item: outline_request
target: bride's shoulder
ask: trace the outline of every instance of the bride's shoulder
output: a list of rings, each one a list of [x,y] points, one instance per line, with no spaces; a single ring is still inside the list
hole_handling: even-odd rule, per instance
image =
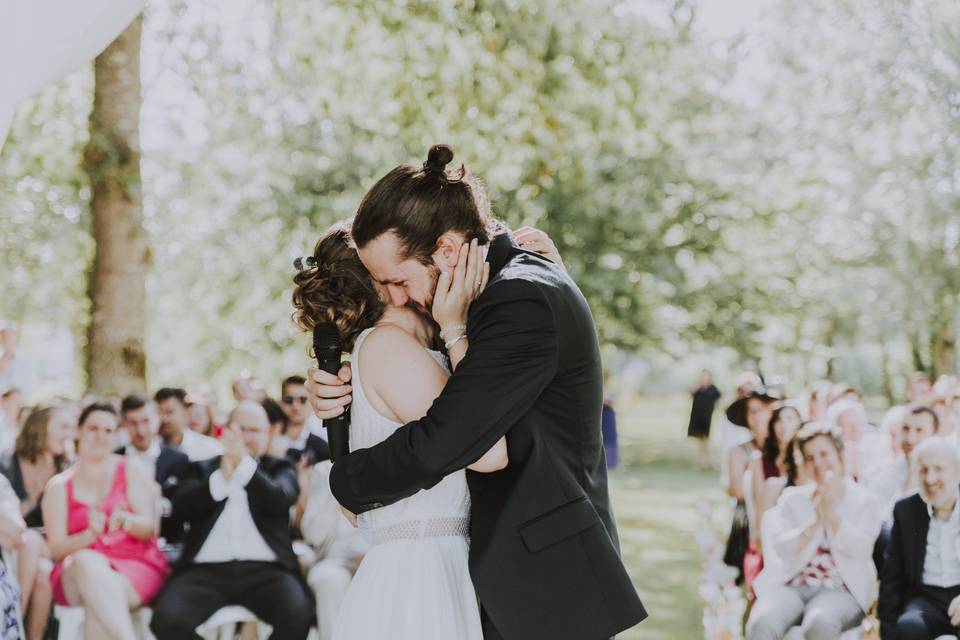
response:
[[[409,367],[418,363],[422,360],[432,360],[425,348],[415,337],[401,327],[391,324],[383,324],[376,327],[367,335],[363,342],[359,355],[361,368],[365,362],[376,364],[375,369],[379,370],[392,369],[396,367]],[[370,367],[365,368],[370,371]]]

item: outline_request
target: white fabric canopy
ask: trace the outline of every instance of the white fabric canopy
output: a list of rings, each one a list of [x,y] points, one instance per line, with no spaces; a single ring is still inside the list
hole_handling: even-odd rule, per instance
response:
[[[5,142],[15,109],[21,101],[37,92],[46,85],[56,81],[95,57],[129,24],[143,8],[146,0],[0,0],[0,150]]]

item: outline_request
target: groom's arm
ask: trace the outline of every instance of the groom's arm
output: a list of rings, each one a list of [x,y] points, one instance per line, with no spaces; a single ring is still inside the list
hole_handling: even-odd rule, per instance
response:
[[[355,514],[395,502],[434,485],[451,472],[467,467],[478,459],[525,414],[556,374],[558,353],[557,336],[552,312],[537,285],[522,279],[497,282],[484,292],[471,308],[468,326],[469,351],[423,419],[407,423],[375,447],[355,451],[334,463],[330,477],[331,488],[339,503]]]

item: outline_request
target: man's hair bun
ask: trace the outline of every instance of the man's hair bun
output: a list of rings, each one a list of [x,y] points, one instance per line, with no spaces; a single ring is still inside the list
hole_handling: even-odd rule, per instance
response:
[[[423,166],[424,171],[428,173],[436,173],[445,174],[447,165],[454,159],[454,151],[449,145],[443,144],[432,145],[428,153],[427,159]]]

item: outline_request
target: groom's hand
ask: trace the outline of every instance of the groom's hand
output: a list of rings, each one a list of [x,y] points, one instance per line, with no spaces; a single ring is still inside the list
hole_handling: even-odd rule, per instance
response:
[[[352,377],[352,371],[349,363],[344,363],[336,376],[312,366],[308,371],[307,381],[305,386],[309,396],[310,402],[316,416],[322,420],[330,419],[342,414],[352,400],[352,387],[348,384]]]

